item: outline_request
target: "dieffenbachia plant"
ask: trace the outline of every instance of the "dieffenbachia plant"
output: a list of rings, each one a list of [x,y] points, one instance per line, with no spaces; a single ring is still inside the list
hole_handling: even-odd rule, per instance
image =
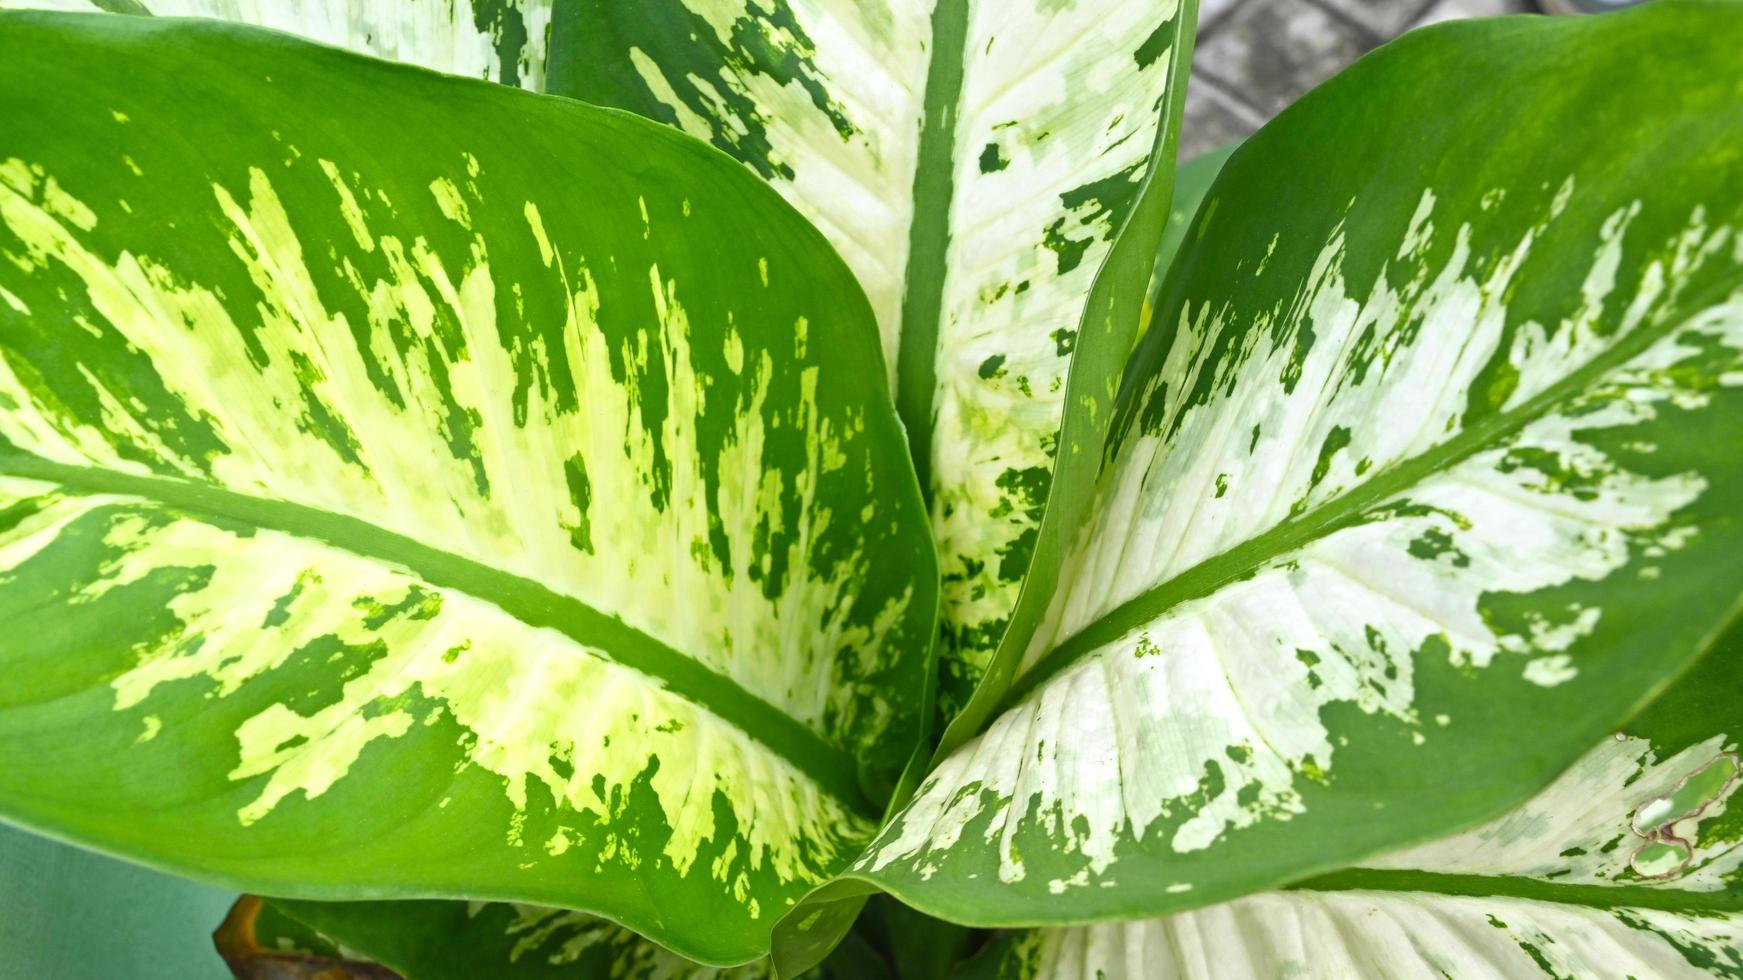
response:
[[[1713,641],[1740,609],[1743,459],[1723,432],[1738,418],[1743,174],[1732,164],[1743,91],[1702,72],[1704,46],[1739,30],[1738,9],[1721,2],[1573,23],[1527,19],[1446,28],[1406,38],[1301,101],[1233,154],[1209,192],[1127,371],[1094,514],[1076,540],[1047,615],[992,726],[943,761],[856,867],[856,873],[948,918],[1050,919],[1066,894],[1082,918],[1123,916],[1227,898],[1482,819],[1527,794],[1610,732]],[[1614,92],[1609,72],[1646,57],[1632,88]]]
[[[368,53],[617,107],[677,126],[732,155],[771,184],[826,236],[852,269],[874,308],[890,382],[930,505],[943,582],[941,696],[948,715],[964,705],[1000,644],[1020,649],[1045,604],[1048,590],[1035,588],[1019,613],[1018,599],[1033,566],[1050,582],[1065,530],[1086,503],[1107,409],[1140,317],[1139,282],[1149,277],[1166,209],[1195,1],[913,0],[789,4],[783,0],[453,0],[393,4],[319,0],[296,5],[215,0],[126,0],[127,7],[162,15],[216,16],[287,30]],[[116,0],[70,0],[80,8],[116,9]]]
[[[732,962],[766,954],[768,921],[859,854],[927,722],[936,575],[919,496],[882,377],[870,309],[828,244],[749,173],[698,142],[635,117],[388,65],[278,36],[204,23],[20,14],[1,22],[0,254],[3,613],[9,628],[1,806],[15,820],[191,873],[301,897],[465,895],[593,906],[696,957]]]
[[[1743,600],[1743,89],[1734,74],[1743,7],[1693,0],[1585,21],[1509,18],[1414,33],[1309,95],[1232,153],[1166,239],[1190,2],[571,2],[258,5],[148,2],[121,12],[216,14],[508,86],[443,77],[244,27],[133,16],[0,15],[0,620],[0,813],[22,825],[168,869],[281,897],[239,905],[227,937],[335,964],[375,960],[412,977],[766,975],[943,975],[953,952],[985,945],[961,971],[991,976],[1743,973],[1739,739]],[[985,944],[945,925],[853,923],[878,891],[939,919],[1007,930]]]

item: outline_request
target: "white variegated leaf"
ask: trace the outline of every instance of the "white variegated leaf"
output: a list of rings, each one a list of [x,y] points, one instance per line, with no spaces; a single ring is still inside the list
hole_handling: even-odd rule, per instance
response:
[[[38,9],[65,12],[106,12],[167,17],[205,17],[274,29],[357,52],[437,70],[540,91],[544,86],[553,0],[261,0],[0,0],[0,9]]]
[[[995,946],[965,977],[974,980],[1354,980],[1360,978],[1396,980],[1522,980],[1526,978],[1600,980],[1696,980],[1743,975],[1743,913],[1689,914],[1650,909],[1598,908],[1510,898],[1351,891],[1269,893],[1157,920],[1033,931]]]
[[[1366,862],[1364,867],[1380,870],[1523,878],[1566,885],[1621,885],[1711,893],[1740,888],[1743,847],[1736,846],[1743,820],[1730,809],[1742,776],[1735,737],[1720,733],[1661,759],[1650,740],[1619,734],[1588,753],[1542,794],[1502,818],[1468,832]]]
[[[1056,531],[1040,528],[1056,480],[1078,498],[1105,428],[1108,402],[1133,334],[1166,208],[1182,60],[1194,16],[1192,3],[1026,0],[667,0],[633,5],[585,0],[557,12],[551,90],[664,119],[734,155],[767,179],[829,237],[865,286],[882,328],[887,363],[932,506],[945,577],[945,701],[951,710],[964,703],[1004,638],[1022,585],[1039,550],[1048,569],[1078,501],[1065,504]],[[1039,605],[1007,644],[1014,657]],[[1079,471],[1055,474],[1061,451]],[[1068,400],[1083,420],[1066,432]]]
[[[779,915],[859,853],[928,716],[936,579],[921,504],[881,372],[872,313],[823,239],[755,178],[691,139],[630,116],[374,60],[224,23],[25,12],[0,20],[0,419],[0,674],[0,811],[7,819],[183,872],[292,898],[480,897],[584,908],[630,925],[691,956],[727,965],[763,958]],[[543,181],[551,159],[563,159],[585,192]]]
[[[1694,3],[1584,23],[1526,21],[1426,31],[1365,62],[1258,134],[1233,155],[1202,209],[1128,375],[1093,518],[1077,539],[1003,715],[941,763],[856,867],[857,874],[941,916],[984,924],[1091,921],[1199,906],[1342,864],[1491,815],[1538,789],[1708,647],[1743,604],[1743,464],[1733,436],[1743,416],[1743,184],[1728,161],[1743,92],[1684,80],[1743,32],[1735,8]],[[1619,65],[1655,45],[1695,50],[1640,88],[1656,120],[1609,103],[1597,128],[1585,118]],[[1539,126],[1478,150],[1461,134],[1500,112],[1500,99],[1466,99],[1478,71],[1488,92],[1545,91]],[[1323,150],[1377,139],[1357,162]],[[1649,92],[1696,92],[1661,106]],[[1657,134],[1665,125],[1680,133],[1674,151]]]
[[[1031,931],[1006,937],[976,965],[978,976],[1007,978],[1180,977],[1438,978],[1443,977],[1654,978],[1743,977],[1743,812],[1733,808],[1742,779],[1736,732],[1743,723],[1743,634],[1734,634],[1623,732],[1605,739],[1547,788],[1514,810],[1468,831],[1370,860],[1362,867],[1311,879],[1289,892],[1264,894],[1158,919]]]

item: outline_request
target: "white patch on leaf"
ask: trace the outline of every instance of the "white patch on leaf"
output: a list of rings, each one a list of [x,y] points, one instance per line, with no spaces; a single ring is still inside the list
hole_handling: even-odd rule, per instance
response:
[[[347,277],[370,311],[362,326],[324,305],[304,246],[265,172],[252,170],[246,203],[216,184],[214,198],[233,226],[231,248],[262,295],[260,329],[244,329],[212,289],[179,281],[173,265],[124,252],[112,266],[80,241],[77,222],[30,196],[46,180],[16,161],[0,172],[0,219],[25,245],[30,268],[61,264],[78,276],[106,326],[144,354],[187,414],[211,421],[228,451],[208,463],[220,484],[237,492],[349,515],[573,595],[694,657],[794,716],[815,725],[870,691],[831,683],[841,650],[861,664],[875,660],[902,604],[887,607],[869,629],[836,612],[852,606],[869,559],[859,554],[836,555],[823,574],[815,543],[836,518],[817,498],[818,479],[843,461],[841,424],[817,411],[815,367],[803,377],[803,399],[779,417],[806,435],[806,468],[791,478],[764,463],[768,437],[763,407],[775,360],[768,350],[749,361],[733,428],[713,460],[718,486],[707,486],[698,424],[705,380],[693,366],[690,319],[677,284],[649,268],[648,287],[658,316],[626,355],[662,357],[672,372],[657,439],[638,391],[612,374],[613,345],[597,325],[601,300],[589,270],[548,238],[535,206],[524,204],[525,226],[569,288],[561,353],[535,340],[531,354],[544,365],[560,353],[578,386],[565,409],[563,393],[522,383],[497,321],[499,291],[508,288],[489,265],[487,239],[473,236],[473,266],[450,270],[425,241],[352,228],[378,245],[391,274],[375,281],[348,267]],[[153,472],[117,447],[148,445],[162,469],[198,479],[208,461],[180,456],[161,441],[145,411],[85,375],[104,405],[101,427],[68,417],[0,356],[0,395],[32,410],[0,413],[0,436],[45,460],[143,475]],[[786,587],[770,599],[760,578],[759,527],[789,532]],[[480,202],[451,181],[437,180],[430,189],[445,216],[464,225]],[[475,458],[447,454],[450,415],[458,409],[476,418]],[[320,412],[339,417],[352,443],[343,453],[310,422]],[[567,473],[579,461],[591,489],[588,510],[578,508]],[[465,356],[444,361],[447,323],[463,331]],[[731,564],[723,566],[703,543],[716,531],[730,542]],[[669,498],[662,508],[652,497],[662,454],[669,471]],[[401,405],[383,393],[368,367],[373,363],[401,395]],[[331,341],[361,326],[363,345]],[[527,401],[522,420],[510,396],[524,387]],[[789,528],[787,503],[796,501],[800,524]],[[259,345],[267,363],[258,363],[245,338]]]
[[[1535,240],[1565,205],[1566,193],[1511,250],[1477,263],[1463,226],[1443,267],[1382,270],[1367,296],[1351,296],[1343,277],[1344,231],[1334,233],[1294,300],[1253,323],[1229,322],[1228,311],[1188,305],[1150,393],[1146,429],[1129,436],[1104,484],[1098,514],[1069,560],[1059,597],[1029,653],[1029,664],[1119,604],[1190,572],[1223,584],[1078,657],[939,766],[858,866],[874,872],[898,863],[924,878],[956,847],[998,846],[1003,881],[1026,877],[1017,834],[1038,831],[1095,876],[1109,871],[1122,845],[1146,840],[1163,823],[1175,852],[1203,851],[1234,830],[1301,812],[1300,780],[1324,780],[1340,745],[1322,710],[1338,702],[1393,719],[1421,744],[1434,733],[1416,713],[1415,665],[1425,653],[1464,669],[1504,668],[1539,684],[1563,684],[1579,675],[1578,642],[1598,628],[1604,611],[1593,600],[1533,609],[1520,623],[1491,613],[1493,599],[1601,584],[1638,557],[1665,554],[1700,532],[1675,516],[1709,487],[1700,473],[1637,473],[1591,434],[1654,423],[1662,406],[1689,406],[1704,380],[1670,368],[1714,342],[1743,366],[1743,294],[1665,324],[1650,314],[1729,241],[1730,229],[1708,229],[1699,210],[1647,267],[1641,297],[1613,297],[1613,256],[1633,206],[1606,223],[1580,311],[1557,331],[1586,331],[1589,307],[1625,300],[1622,331],[1556,348],[1528,325],[1505,350],[1508,293]],[[1496,360],[1525,363],[1519,344],[1554,366],[1521,371],[1509,407],[1540,393],[1650,322],[1656,339],[1588,384],[1350,512],[1330,530],[1293,518],[1335,512],[1344,496],[1458,439],[1475,380]],[[1226,564],[1222,556],[1283,526],[1273,549],[1249,565]],[[1401,254],[1422,252],[1431,205],[1414,216]],[[1221,337],[1235,334],[1231,361],[1213,361]]]
[[[1735,780],[1673,814],[1665,802],[1691,777],[1735,748],[1735,739],[1718,734],[1661,759],[1648,740],[1622,735],[1604,740],[1532,799],[1497,819],[1469,831],[1364,862],[1367,867],[1455,874],[1524,877],[1567,884],[1649,886],[1710,893],[1732,886],[1728,879],[1743,868],[1743,849],[1737,841],[1699,833],[1702,825],[1716,825],[1735,799]],[[1655,813],[1673,820],[1672,836],[1691,843],[1691,851],[1681,873],[1662,879],[1644,878],[1631,867],[1631,860],[1648,842],[1635,826]]]
[[[1164,116],[1173,51],[1165,32],[1181,11],[1173,0],[1152,3],[973,0],[955,145],[949,245],[939,327],[931,469],[936,532],[945,576],[944,614],[950,625],[944,655],[969,677],[978,677],[997,646],[1023,581],[1056,455],[1068,375],[1080,329],[1103,330],[1087,303],[1094,282],[1140,190]]]
[[[516,84],[535,91],[543,91],[552,4],[551,0],[398,0],[388,4],[338,0],[184,0],[145,0],[144,4],[154,16],[207,17],[276,29],[323,43],[447,73]],[[509,64],[502,63],[505,48],[510,56]],[[488,18],[482,26],[479,21],[481,13]],[[510,47],[518,34],[521,44]]]
[[[1725,965],[1743,959],[1738,940],[1743,918],[1736,913],[1682,913],[1640,909],[1604,909],[1512,898],[1486,898],[1378,891],[1323,892],[1294,891],[1259,895],[1167,917],[1078,927],[1029,930],[1019,934],[998,960],[998,976],[1012,980],[1113,980],[1152,978],[1159,980],[1344,980],[1353,977],[1651,977],[1666,980],[1705,980],[1713,974],[1691,962],[1702,957]]]

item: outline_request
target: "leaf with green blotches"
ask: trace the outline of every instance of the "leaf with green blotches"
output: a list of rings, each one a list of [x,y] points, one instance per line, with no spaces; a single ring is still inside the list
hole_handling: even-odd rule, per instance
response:
[[[1097,922],[1204,906],[1353,862],[1493,817],[1544,787],[1706,649],[1743,606],[1743,462],[1743,189],[1735,135],[1743,129],[1743,92],[1728,69],[1743,38],[1743,8],[1723,3],[1664,3],[1600,19],[1512,19],[1441,26],[1407,36],[1306,97],[1234,152],[1189,233],[1123,388],[1094,519],[1074,543],[1059,589],[1001,717],[937,767],[852,873],[935,915],[982,925]]]
[[[1689,980],[1743,976],[1743,915],[1736,913],[1685,913],[1655,909],[1604,908],[1502,897],[1468,897],[1414,892],[1290,892],[1265,893],[1164,919],[1021,931],[1001,938],[956,975],[961,980],[1089,980],[1124,976],[1192,980],[1266,980],[1284,976],[1306,980],[1344,980],[1351,977],[1541,977],[1545,978],[1622,977]]]
[[[1507,814],[1465,832],[1366,861],[1362,867],[1313,878],[1286,892],[1269,893],[1159,919],[1027,931],[1004,938],[977,961],[966,977],[1085,979],[1120,975],[1149,963],[1180,964],[1169,976],[1199,978],[1397,976],[1619,976],[1687,979],[1743,976],[1743,807],[1739,807],[1737,753],[1743,741],[1743,631],[1734,630],[1650,708],[1589,750],[1549,787]],[[1652,867],[1654,853],[1676,850],[1675,860]]]
[[[1166,226],[1159,246],[1150,288],[1152,300],[1158,300],[1166,275],[1180,251],[1212,185],[1229,158],[1238,147],[1238,143],[1216,148],[1181,164],[1177,170],[1173,197]],[[1153,302],[1146,305],[1146,314],[1140,333],[1147,332],[1153,320]]]
[[[1168,206],[1177,134],[1196,12],[1193,0],[826,0],[815,4],[780,0],[580,0],[557,5],[552,28],[550,90],[664,121],[711,142],[765,178],[823,231],[864,284],[880,323],[891,381],[930,503],[944,580],[941,700],[946,718],[967,705],[983,673],[994,670],[995,700],[1045,606],[1065,540],[1088,506],[1118,377],[1131,348]],[[993,704],[979,702],[950,739],[971,735]]]
[[[213,18],[282,31],[352,51],[448,73],[495,81],[536,91],[544,91],[553,0],[395,0],[391,2],[358,2],[351,0],[19,0],[0,0],[0,10],[36,8],[69,12],[107,12],[141,16]]]
[[[752,175],[695,140],[626,115],[375,61],[261,31],[207,22],[6,12],[0,21],[0,458],[0,673],[0,811],[9,820],[192,876],[303,898],[466,897],[587,908],[697,959],[733,964],[766,956],[772,922],[860,853],[928,718],[937,579],[925,518],[881,369],[871,308],[825,241]]]

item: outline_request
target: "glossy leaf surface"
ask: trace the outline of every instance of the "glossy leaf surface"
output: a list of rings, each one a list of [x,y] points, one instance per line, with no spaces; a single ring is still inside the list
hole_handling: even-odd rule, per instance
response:
[[[1743,26],[1735,4],[1691,2],[1589,20],[1529,18],[1446,26],[1410,35],[1304,99],[1237,151],[1210,192],[1128,375],[1094,521],[1078,541],[1007,712],[937,769],[855,872],[933,914],[986,925],[1117,919],[1199,906],[1347,863],[1490,817],[1543,787],[1691,662],[1736,615],[1743,590],[1743,465],[1734,436],[1743,417],[1743,193],[1735,136],[1743,122],[1743,92],[1729,71]]]
[[[1166,276],[1181,248],[1217,176],[1239,144],[1231,143],[1182,163],[1176,171],[1175,187],[1167,222],[1159,247],[1151,285],[1152,300],[1159,300]],[[1154,319],[1153,303],[1148,309],[1142,331],[1147,332]]]
[[[770,924],[801,894],[857,856],[926,718],[937,575],[865,300],[821,237],[741,167],[688,137],[625,115],[386,64],[246,28],[140,18],[3,14],[0,28],[0,529],[0,621],[12,639],[0,653],[0,810],[7,818],[170,869],[280,895],[335,898],[457,896],[583,907],[616,918],[693,957],[731,964],[766,954]]]
[[[1431,980],[1447,977],[1644,977],[1685,980],[1737,975],[1742,914],[1681,914],[1652,909],[1592,908],[1500,897],[1485,898],[1351,891],[1267,893],[1161,920],[1035,931],[1003,942],[962,974],[964,980],[1263,980],[1283,976],[1325,980],[1365,977]]]
[[[1163,919],[1033,931],[1005,938],[977,962],[970,974],[1005,978],[1182,977],[1588,977],[1732,977],[1743,973],[1743,810],[1736,806],[1743,727],[1743,635],[1733,633],[1649,709],[1591,750],[1547,789],[1511,812],[1472,830],[1371,861],[1366,867],[1310,880],[1295,891],[1260,895]]]
[[[1134,335],[1167,204],[1195,3],[1031,0],[757,0],[657,0],[642,3],[578,0],[558,5],[553,24],[551,90],[671,123],[737,157],[767,180],[823,231],[863,283],[879,319],[892,381],[932,509],[945,583],[942,697],[949,713],[964,705],[997,649],[1013,660],[1034,627],[1057,567],[1059,542],[1081,516],[1115,385]],[[1024,611],[1015,606],[1032,568],[1041,572]]]
[[[211,18],[278,30],[349,50],[453,74],[494,81],[538,91],[544,89],[552,0],[394,0],[390,3],[367,0],[269,0],[0,0],[0,10],[32,8],[65,12],[107,12],[141,16]]]

